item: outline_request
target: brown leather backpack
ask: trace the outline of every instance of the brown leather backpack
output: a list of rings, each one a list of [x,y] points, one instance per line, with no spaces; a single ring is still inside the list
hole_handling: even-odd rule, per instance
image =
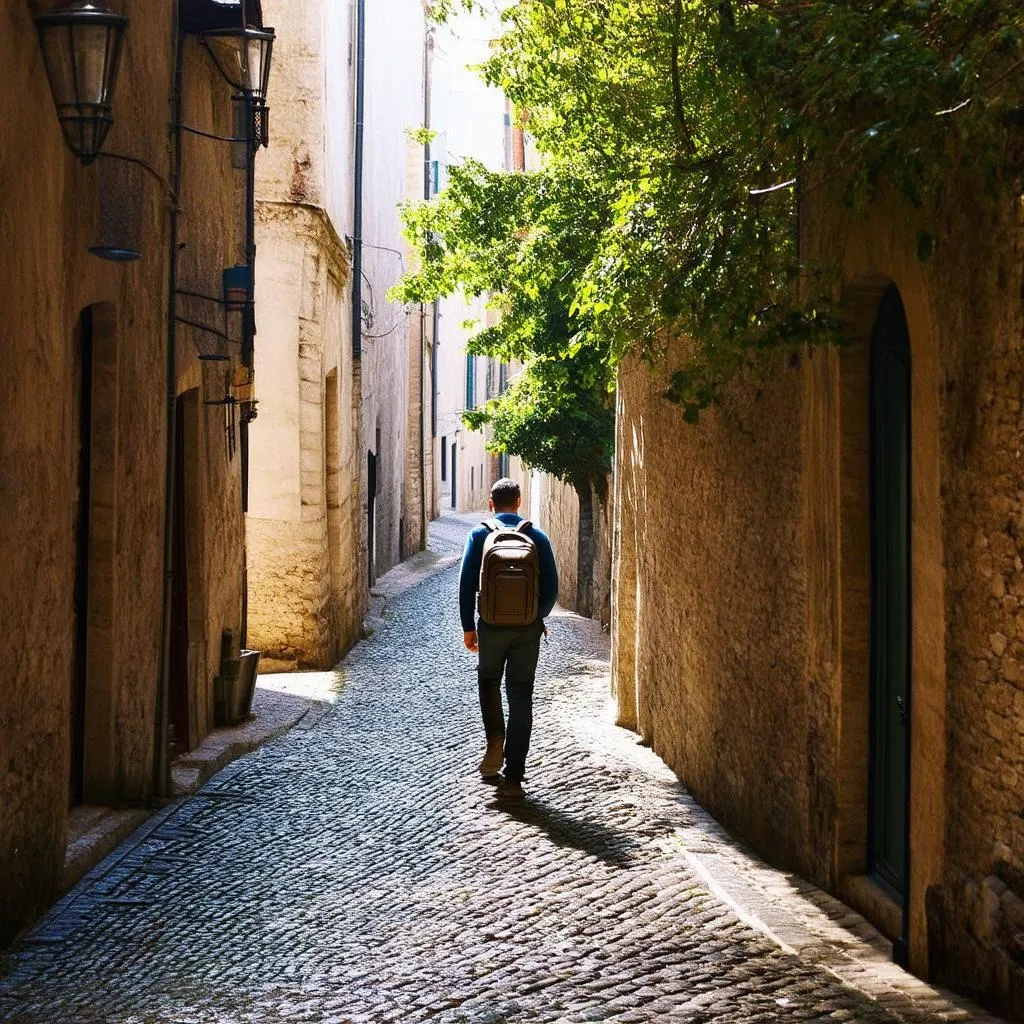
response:
[[[508,526],[495,518],[484,522],[489,531],[483,546],[479,587],[479,608],[481,619],[489,625],[508,627],[527,627],[537,620],[539,607],[539,582],[540,572],[538,552],[532,537],[528,533],[532,523],[524,520],[515,526]]]

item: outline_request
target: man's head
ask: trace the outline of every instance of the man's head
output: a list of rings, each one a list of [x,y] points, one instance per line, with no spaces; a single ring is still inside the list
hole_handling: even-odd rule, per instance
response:
[[[521,492],[519,484],[509,478],[502,478],[493,484],[490,492],[489,507],[494,513],[517,512],[521,503]]]

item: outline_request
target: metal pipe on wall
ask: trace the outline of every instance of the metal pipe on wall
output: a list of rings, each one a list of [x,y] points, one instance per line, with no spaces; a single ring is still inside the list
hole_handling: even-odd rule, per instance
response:
[[[161,647],[156,706],[153,790],[156,798],[165,798],[169,792],[168,736],[172,614],[174,578],[174,512],[176,481],[177,387],[176,354],[176,304],[179,204],[182,163],[181,138],[182,88],[182,40],[179,28],[179,1],[175,0],[173,21],[174,53],[171,98],[171,168],[169,181],[172,200],[169,230],[166,377],[166,419],[164,541],[163,568],[164,581]]]
[[[255,301],[255,267],[256,253],[255,230],[255,158],[259,143],[253,138],[255,113],[252,99],[247,97],[245,103],[245,121],[249,139],[246,149],[246,217],[245,260],[249,267],[248,284],[248,298],[243,319],[242,363],[250,372],[254,373]],[[245,527],[245,518],[248,512],[249,482],[249,414],[252,406],[246,402],[240,410],[239,430],[241,485],[241,500],[243,521],[242,544],[242,592],[240,634],[241,648],[247,648],[248,614],[247,534]],[[261,127],[266,132],[265,122]]]
[[[422,550],[426,548],[428,515],[427,510],[427,491],[425,449],[425,402],[426,382],[425,378],[426,366],[425,352],[426,344],[426,305],[420,303],[419,369],[419,399],[418,403],[420,504],[420,542]],[[428,23],[424,32],[423,65],[423,128],[429,129],[431,122],[431,69],[432,31]],[[431,148],[429,139],[424,140],[424,167],[423,198],[428,201],[431,197]]]
[[[357,0],[357,33],[354,162],[353,247],[352,278],[352,336],[353,358],[361,359],[362,325],[361,297],[362,293],[362,209],[365,85],[365,0]]]

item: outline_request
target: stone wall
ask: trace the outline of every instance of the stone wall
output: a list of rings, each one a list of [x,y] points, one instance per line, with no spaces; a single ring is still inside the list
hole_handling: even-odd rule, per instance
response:
[[[740,385],[721,407],[708,412],[694,429],[682,424],[680,410],[661,398],[668,378],[632,361],[621,368],[619,381],[615,496],[613,662],[620,721],[640,733],[723,823],[773,857],[809,875],[820,878],[809,828],[808,799],[813,766],[807,750],[808,700],[805,665],[805,585],[798,530],[802,514],[800,448],[801,376],[799,368],[782,367],[776,377]]]
[[[938,977],[948,981],[962,979],[1006,1014],[1024,1020],[1024,606],[1024,566],[1021,555],[1024,526],[1024,458],[1022,454],[1024,355],[1024,261],[1019,204],[999,218],[966,202],[951,204],[939,238],[947,252],[960,252],[933,293],[942,357],[942,489],[944,504],[942,552],[945,575],[946,722],[949,736],[945,863],[941,891],[929,892],[930,932]]]
[[[545,474],[542,485],[540,525],[550,537],[557,561],[559,574],[559,603],[566,608],[577,611],[577,575],[579,512],[579,499],[575,489]],[[594,617],[607,626],[611,616],[611,540],[612,534],[611,485],[604,505],[595,497],[594,503],[595,557],[593,567],[594,599]]]
[[[259,259],[257,269],[258,319],[261,343],[257,358],[261,414],[253,426],[252,478],[248,522],[249,554],[249,625],[251,642],[263,651],[266,668],[331,667],[356,639],[365,598],[365,566],[360,553],[362,459],[358,425],[360,397],[353,386],[350,323],[349,256],[321,208],[260,201],[258,208]]]
[[[263,650],[263,668],[332,667],[357,637],[366,595],[361,482],[365,470],[361,418],[362,394],[354,373],[351,331],[351,252],[341,235],[351,228],[351,119],[327,116],[328,103],[342,111],[351,95],[352,64],[344,5],[305,0],[300,12],[293,0],[265,0],[264,17],[276,26],[274,91],[275,129],[257,180],[257,311],[259,339],[256,361],[260,407],[252,432],[249,515],[249,622],[251,643]]]
[[[925,264],[916,255],[921,219],[883,195],[870,216],[855,218],[820,193],[804,212],[804,241],[809,259],[841,263],[848,345],[777,358],[772,366],[748,373],[692,428],[662,396],[667,370],[686,354],[676,346],[658,371],[627,361],[619,377],[613,544],[613,678],[621,722],[637,730],[723,822],[769,858],[841,893],[894,937],[902,927],[898,906],[867,877],[870,684],[870,470],[868,436],[868,345],[881,294],[895,282],[903,299],[911,340],[911,616],[909,957],[912,968],[978,995],[1007,1014],[1024,1015],[1024,834],[1023,619],[1024,576],[1019,535],[1024,476],[1021,454],[1022,255],[1016,209],[986,210],[971,183],[950,182],[949,204],[932,215],[936,254]]]
[[[68,806],[75,801],[144,803],[152,794],[155,708],[162,624],[167,322],[168,200],[158,183],[139,169],[102,159],[85,169],[64,147],[27,3],[13,3],[0,10],[0,53],[6,71],[0,93],[5,130],[19,145],[0,148],[0,230],[7,241],[0,265],[6,297],[0,340],[6,363],[0,390],[0,544],[5,570],[0,579],[0,660],[4,664],[0,708],[0,943],[10,937],[57,894],[63,865]],[[204,406],[200,390],[205,382],[193,336],[179,329],[176,391],[188,420],[187,502],[191,523],[187,576],[191,611],[186,631],[189,726],[184,742],[196,742],[209,728],[221,629],[240,627],[242,548],[239,454],[229,457],[224,409]],[[167,119],[173,53],[171,0],[124,0],[114,5],[131,19],[106,149],[147,159],[165,178],[168,173]],[[226,147],[195,139],[184,144],[181,200],[182,282],[217,293],[221,268],[239,261],[238,181]],[[232,131],[231,95],[194,40],[185,47],[184,114],[193,123],[224,134]],[[112,227],[141,244],[142,259],[125,265],[106,262],[86,253],[101,237],[100,211],[111,215],[103,241],[112,241]],[[77,545],[81,428],[86,421],[92,434],[88,547]],[[83,310],[92,311],[92,416],[83,417]],[[81,793],[72,792],[72,738],[82,736]],[[79,658],[85,658],[84,707],[72,713]],[[88,610],[76,619],[76,577],[84,581],[77,606]]]

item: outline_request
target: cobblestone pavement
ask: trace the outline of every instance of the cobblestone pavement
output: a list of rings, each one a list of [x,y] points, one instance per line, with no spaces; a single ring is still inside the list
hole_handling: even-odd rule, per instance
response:
[[[474,774],[482,746],[471,657],[464,651],[453,605],[457,568],[441,559],[439,571],[389,601],[383,624],[349,656],[338,702],[291,733],[227,768],[195,796],[168,807],[72,892],[0,965],[0,1020],[194,1024],[217,1022],[561,1022],[672,1020],[706,1022],[983,1020],[898,971],[879,983],[877,972],[843,953],[796,953],[798,940],[775,942],[706,870],[708,859],[744,856],[689,798],[658,759],[609,722],[607,707],[607,639],[594,624],[567,615],[553,618],[538,677],[535,743],[528,768],[528,802],[507,808]],[[441,556],[458,553],[467,524],[452,517],[435,528],[432,542]],[[842,970],[874,990],[874,999],[841,980]]]

